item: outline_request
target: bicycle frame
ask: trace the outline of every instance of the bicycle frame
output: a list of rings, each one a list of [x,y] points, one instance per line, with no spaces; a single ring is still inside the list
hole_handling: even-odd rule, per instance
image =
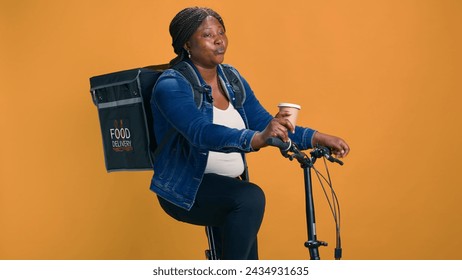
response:
[[[329,161],[338,163],[343,166],[343,162],[330,156],[330,151],[328,148],[319,146],[311,151],[311,158],[301,151],[298,148],[293,142],[284,143],[279,138],[272,138],[266,143],[273,146],[279,147],[283,156],[291,160],[295,159],[299,162],[304,174],[306,210],[307,231],[308,239],[304,244],[306,248],[308,248],[311,260],[320,260],[319,247],[328,245],[327,242],[321,241],[317,239],[314,202],[313,195],[311,174],[311,170],[317,158],[326,157]],[[336,257],[337,259],[337,252]]]

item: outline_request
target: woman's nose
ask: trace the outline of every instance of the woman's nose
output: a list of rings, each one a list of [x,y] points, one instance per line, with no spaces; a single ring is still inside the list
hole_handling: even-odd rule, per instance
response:
[[[223,44],[225,39],[225,36],[227,35],[219,33],[215,35],[215,44]]]

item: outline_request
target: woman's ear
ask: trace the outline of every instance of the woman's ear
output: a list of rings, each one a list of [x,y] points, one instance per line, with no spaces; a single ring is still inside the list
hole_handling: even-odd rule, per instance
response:
[[[183,46],[185,50],[189,52],[190,48],[190,46],[189,41],[185,43],[184,46]]]
[[[186,42],[184,45],[184,49],[185,49],[188,55],[188,58],[191,58],[190,46],[189,42]]]

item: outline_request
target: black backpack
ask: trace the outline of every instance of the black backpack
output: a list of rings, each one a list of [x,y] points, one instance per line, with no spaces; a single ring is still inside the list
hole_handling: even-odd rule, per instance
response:
[[[174,133],[178,133],[172,128],[160,142],[156,144],[153,127],[153,117],[150,104],[152,91],[158,78],[164,70],[168,69],[169,65],[165,64],[127,70],[96,76],[90,78],[90,90],[93,102],[97,106],[102,136],[106,169],[108,172],[121,171],[152,170],[154,158]],[[190,83],[194,93],[193,97],[199,109],[205,97],[205,89],[201,86],[199,78],[191,65],[186,62],[180,62],[171,68],[180,72]],[[245,98],[245,89],[238,73],[230,66],[224,64],[220,66],[228,83],[232,86],[235,96],[235,108],[241,107]]]

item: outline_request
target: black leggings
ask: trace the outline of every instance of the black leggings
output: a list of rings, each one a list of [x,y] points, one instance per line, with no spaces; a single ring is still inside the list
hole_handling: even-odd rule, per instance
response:
[[[177,220],[188,223],[205,226],[213,226],[215,240],[218,234],[222,244],[217,244],[218,250],[216,251],[221,251],[221,259],[258,259],[257,236],[263,218],[265,206],[265,197],[263,191],[256,185],[252,183],[238,179],[212,174],[205,174],[197,194],[195,202],[190,211],[181,208],[159,197],[159,202],[164,211]]]

